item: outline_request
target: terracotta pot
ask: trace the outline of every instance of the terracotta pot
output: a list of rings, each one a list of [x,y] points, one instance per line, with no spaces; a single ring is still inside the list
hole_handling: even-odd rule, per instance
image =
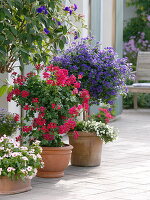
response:
[[[42,146],[43,150],[41,155],[44,163],[44,168],[39,169],[37,175],[38,177],[49,178],[56,178],[64,176],[64,171],[68,166],[70,160],[73,147],[71,145],[67,145],[63,147],[43,147]]]
[[[90,133],[78,131],[79,135],[78,139],[74,139],[73,136],[74,135],[70,133],[68,134],[69,138],[69,142],[73,147],[72,155],[71,160],[71,164],[77,166],[99,166],[101,162],[102,145],[103,141],[93,133]]]
[[[28,191],[32,189],[31,184],[31,180],[29,179],[25,179],[24,181],[20,179],[18,180],[12,180],[6,176],[0,176],[0,194],[12,194]]]

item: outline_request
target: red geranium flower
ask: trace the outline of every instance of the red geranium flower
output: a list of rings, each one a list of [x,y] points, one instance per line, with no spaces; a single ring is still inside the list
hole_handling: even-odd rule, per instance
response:
[[[27,98],[25,97],[29,96],[29,92],[25,90],[24,89],[21,93],[21,95],[23,98]]]

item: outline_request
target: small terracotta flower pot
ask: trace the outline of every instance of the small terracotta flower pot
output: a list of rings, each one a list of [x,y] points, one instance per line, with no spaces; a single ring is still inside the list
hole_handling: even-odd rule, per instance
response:
[[[79,135],[80,136],[76,139],[73,138],[73,134],[70,133],[68,134],[69,138],[69,142],[73,147],[72,155],[71,160],[71,164],[77,166],[99,166],[101,162],[101,158],[102,148],[103,141],[93,133],[84,132],[78,131]]]
[[[43,149],[41,156],[44,163],[44,168],[39,169],[37,175],[38,177],[49,178],[56,178],[64,176],[64,171],[68,166],[70,160],[73,147],[71,145],[67,145],[63,147],[42,147]]]
[[[24,181],[20,179],[18,180],[12,180],[6,176],[0,176],[0,194],[12,194],[28,191],[32,189],[31,184],[31,180],[29,179],[25,179]]]

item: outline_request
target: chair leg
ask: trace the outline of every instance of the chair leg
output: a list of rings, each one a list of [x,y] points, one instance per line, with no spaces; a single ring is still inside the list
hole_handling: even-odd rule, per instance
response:
[[[137,109],[138,108],[137,101],[137,94],[134,94],[134,109]]]

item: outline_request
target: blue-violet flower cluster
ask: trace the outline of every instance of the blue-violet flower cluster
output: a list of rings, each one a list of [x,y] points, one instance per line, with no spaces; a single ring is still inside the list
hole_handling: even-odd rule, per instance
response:
[[[65,52],[62,52],[60,56],[54,57],[52,62],[56,65],[61,66],[59,67],[68,69],[70,74],[74,74],[76,76],[84,76],[81,80],[81,87],[86,89],[90,92],[91,100],[91,104],[102,102],[106,103],[113,104],[114,100],[118,94],[123,94],[127,92],[127,88],[125,82],[127,78],[131,78],[131,70],[132,72],[131,64],[127,63],[127,58],[118,58],[117,54],[112,47],[107,47],[100,51],[99,44],[94,47],[88,44],[89,38],[82,38],[80,42],[76,42],[72,43],[72,46],[68,48]]]

